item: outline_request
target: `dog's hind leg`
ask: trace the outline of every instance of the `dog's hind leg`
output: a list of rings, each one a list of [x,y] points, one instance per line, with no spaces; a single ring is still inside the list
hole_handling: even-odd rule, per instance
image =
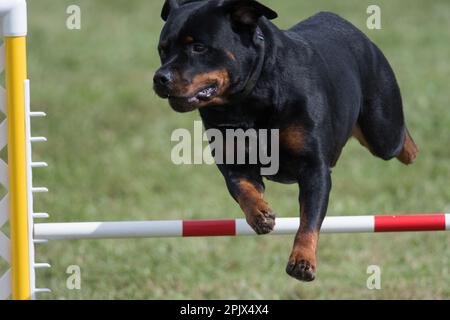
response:
[[[402,162],[406,164],[411,164],[415,159],[418,153],[418,149],[407,129],[405,123],[401,94],[394,74],[384,56],[380,56],[380,65],[377,73],[370,81],[365,89],[364,99],[357,125],[352,134],[376,156],[385,160],[389,160],[396,157]]]
[[[412,164],[415,160],[419,151],[419,150],[408,130],[405,127],[405,130],[402,147],[400,153],[396,156],[398,160],[406,165]],[[352,136],[358,140],[362,146],[366,147],[373,155],[382,158],[386,160],[393,158],[392,153],[378,153],[374,151],[362,132],[361,128],[358,123],[353,129]]]

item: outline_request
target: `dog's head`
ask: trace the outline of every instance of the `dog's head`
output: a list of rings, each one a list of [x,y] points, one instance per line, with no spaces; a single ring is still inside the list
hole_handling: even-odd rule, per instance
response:
[[[274,11],[254,0],[166,0],[161,15],[166,22],[162,31],[158,48],[162,64],[161,68],[154,75],[154,90],[160,97],[168,99],[173,109],[179,112],[186,112],[212,105],[220,105],[228,103],[233,96],[244,88],[259,58],[258,53],[258,47],[255,41],[258,20],[263,16],[272,20],[278,16]]]

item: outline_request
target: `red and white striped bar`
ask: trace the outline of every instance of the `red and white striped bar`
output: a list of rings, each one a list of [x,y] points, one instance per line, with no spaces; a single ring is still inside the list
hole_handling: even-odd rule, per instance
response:
[[[233,236],[256,235],[243,218],[234,220],[190,220],[115,222],[52,223],[39,223],[34,225],[34,240],[89,239],[141,238],[176,237],[202,237]],[[358,233],[391,232],[441,231],[450,230],[450,214],[425,214],[421,215],[362,216],[352,216],[326,217],[321,230],[325,233]],[[299,218],[277,218],[275,229],[271,234],[295,234],[299,226]]]

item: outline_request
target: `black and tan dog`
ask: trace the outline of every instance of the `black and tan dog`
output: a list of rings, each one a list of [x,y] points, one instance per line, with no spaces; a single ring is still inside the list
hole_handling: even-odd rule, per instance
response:
[[[283,183],[298,183],[300,187],[300,225],[286,270],[288,274],[300,280],[309,281],[314,279],[317,266],[316,253],[321,225],[326,214],[331,186],[331,170],[335,165],[346,143],[352,135],[374,155],[385,160],[396,158],[407,165],[414,161],[418,150],[405,126],[401,95],[394,73],[382,52],[360,31],[347,21],[332,13],[320,13],[285,31],[278,28],[270,21],[278,14],[255,0],[190,0],[186,1],[166,0],[161,16],[166,22],[161,35],[159,49],[162,65],[154,76],[154,89],[160,97],[167,98],[173,109],[179,112],[198,110],[206,128],[274,129],[279,129],[280,167],[278,174],[264,178]],[[244,212],[248,222],[258,234],[270,233],[275,224],[275,215],[263,198],[264,185],[259,165],[242,165],[224,164],[218,166],[224,177],[229,190]]]

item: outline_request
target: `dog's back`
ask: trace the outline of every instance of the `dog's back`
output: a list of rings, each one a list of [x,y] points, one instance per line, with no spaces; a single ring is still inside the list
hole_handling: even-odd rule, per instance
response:
[[[325,12],[321,12],[299,23],[287,31],[287,35],[293,38],[302,39],[309,44],[316,54],[320,55],[327,68],[327,72],[339,76],[351,73],[353,78],[357,74],[359,77],[358,82],[365,81],[369,78],[372,78],[379,67],[388,67],[388,63],[379,49],[370,40],[366,35],[348,21],[333,13]]]
[[[380,49],[362,32],[348,21],[333,13],[321,12],[301,22],[285,32],[289,37],[308,44],[320,58],[323,65],[316,68],[325,68],[330,91],[331,104],[340,112],[347,110],[350,114],[356,110],[358,138],[374,155],[386,160],[398,156],[401,161],[408,164],[414,161],[418,150],[404,125],[403,107],[400,90],[394,73],[388,61]],[[405,149],[411,150],[406,153]]]

